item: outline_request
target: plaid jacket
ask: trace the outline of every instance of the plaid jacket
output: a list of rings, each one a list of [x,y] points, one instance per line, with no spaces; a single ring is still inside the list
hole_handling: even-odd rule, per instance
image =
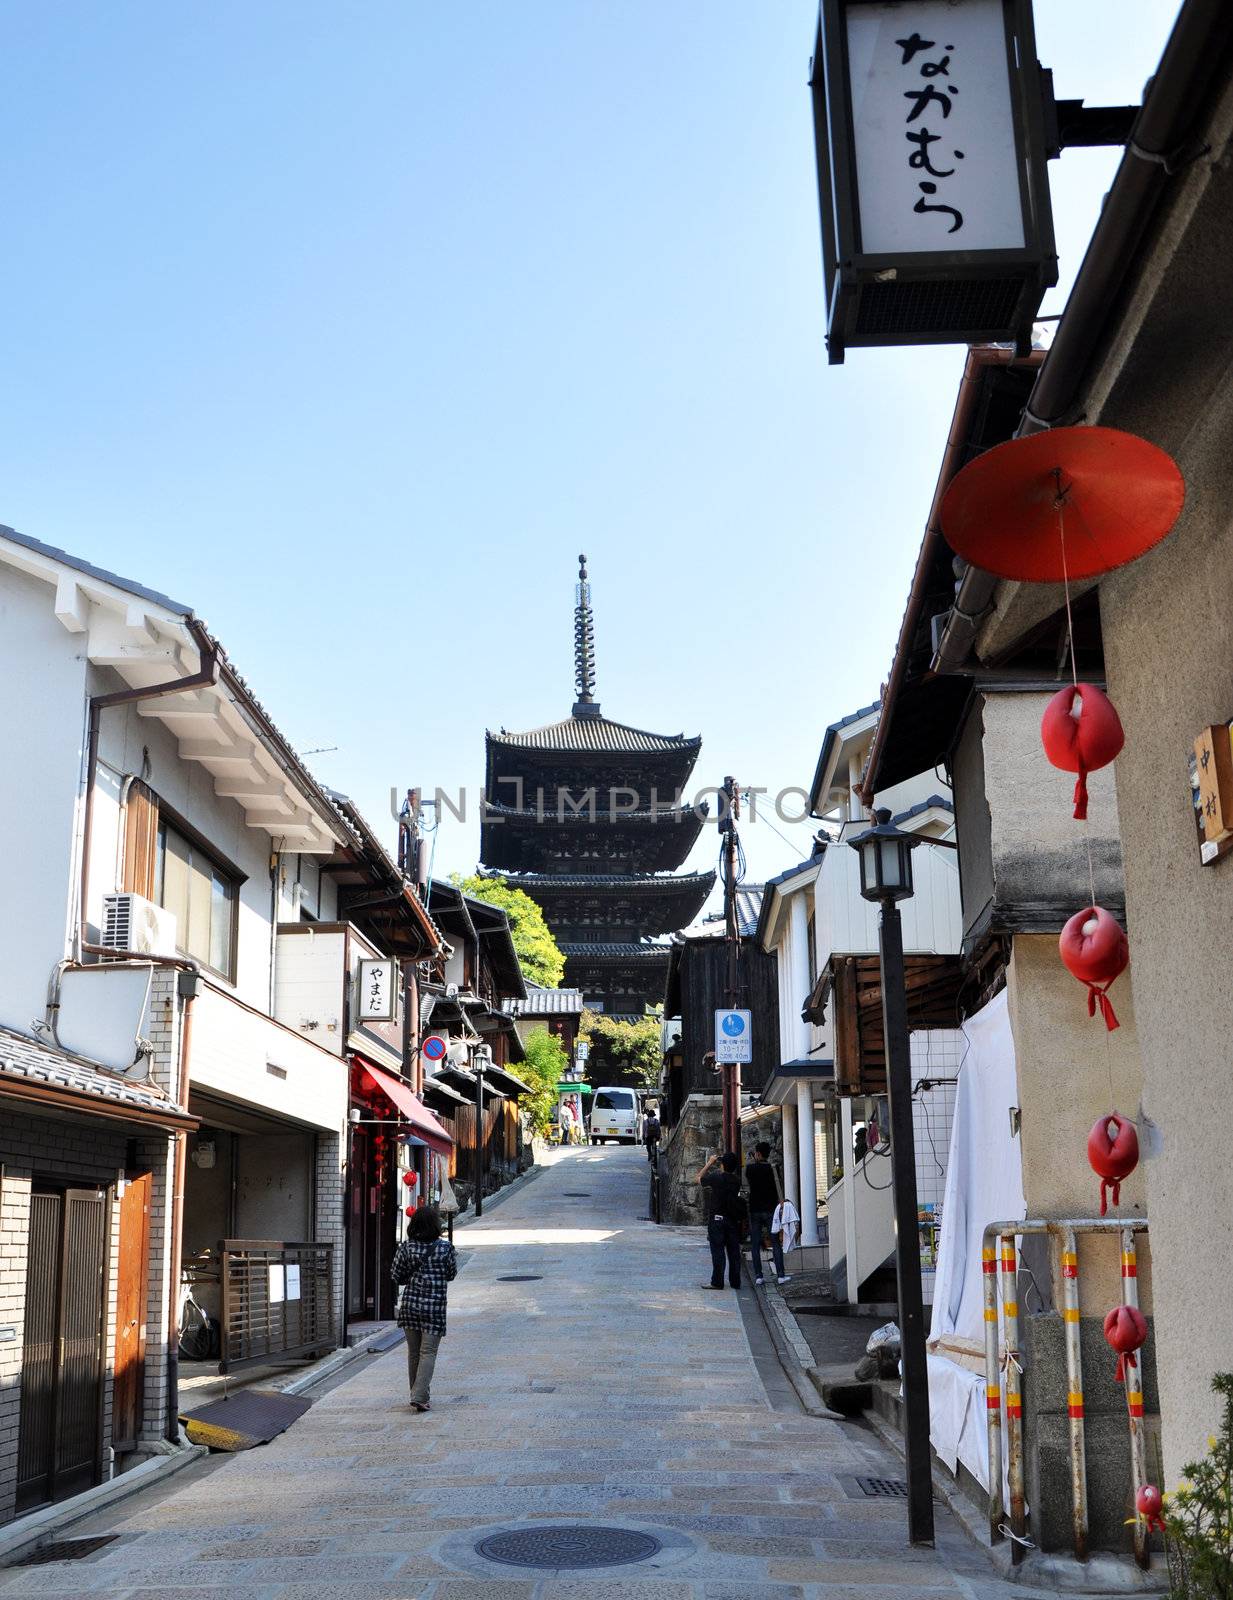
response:
[[[446,1333],[447,1284],[457,1276],[457,1260],[454,1247],[443,1238],[430,1242],[405,1240],[398,1248],[392,1264],[391,1275],[394,1282],[403,1286],[397,1309],[397,1322],[400,1327],[410,1327],[442,1335]]]

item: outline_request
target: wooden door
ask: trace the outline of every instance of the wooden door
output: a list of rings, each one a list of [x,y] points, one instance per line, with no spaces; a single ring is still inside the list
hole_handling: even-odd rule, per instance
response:
[[[152,1173],[127,1178],[120,1204],[119,1247],[114,1365],[112,1441],[114,1449],[131,1447],[139,1436],[144,1392],[148,1287],[148,1256]]]
[[[21,1405],[19,1415],[17,1511],[80,1492],[99,1481],[108,1253],[108,1198],[104,1191],[81,1189],[58,1191],[32,1191],[28,1245]]]

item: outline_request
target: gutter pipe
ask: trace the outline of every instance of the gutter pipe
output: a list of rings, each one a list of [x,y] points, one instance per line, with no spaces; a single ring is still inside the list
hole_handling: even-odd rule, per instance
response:
[[[1184,150],[1233,39],[1233,10],[1225,0],[1185,0],[1152,79],[1070,295],[1052,347],[1029,398],[1017,436],[1041,432],[1059,424],[1074,406],[1090,362],[1110,321],[1145,234],[1169,186],[1195,153]],[[979,625],[990,606],[999,578],[970,566],[964,575],[931,667],[936,673],[961,673],[970,657]]]

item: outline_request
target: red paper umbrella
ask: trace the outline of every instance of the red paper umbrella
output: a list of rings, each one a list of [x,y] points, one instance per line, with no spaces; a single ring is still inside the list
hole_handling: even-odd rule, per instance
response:
[[[1162,1514],[1163,1498],[1160,1491],[1155,1485],[1145,1484],[1137,1491],[1135,1503],[1138,1514],[1147,1521],[1149,1531],[1167,1532]]]
[[[1179,468],[1167,453],[1133,434],[1102,427],[1068,427],[1025,436],[987,450],[956,475],[943,498],[940,520],[949,547],[971,564],[1000,577],[1039,582],[1059,582],[1101,575],[1138,558],[1169,533],[1181,512],[1185,485]],[[1065,545],[1059,537],[1059,506]]]
[[[1059,941],[1061,959],[1070,972],[1088,987],[1088,1008],[1090,1017],[1098,1008],[1110,1032],[1120,1025],[1106,991],[1128,964],[1129,950],[1126,934],[1114,918],[1102,908],[1090,906],[1072,916],[1064,926]]]
[[[1045,710],[1041,726],[1042,741],[1047,758],[1054,767],[1078,774],[1074,797],[1074,818],[1086,820],[1088,800],[1086,775],[1107,765],[1122,751],[1124,735],[1118,712],[1106,695],[1094,686],[1079,684],[1061,690],[1051,698]]]
[[[1148,1325],[1142,1313],[1135,1306],[1121,1305],[1108,1312],[1104,1322],[1104,1335],[1110,1346],[1118,1355],[1115,1379],[1119,1384],[1126,1381],[1127,1369],[1135,1366],[1135,1352],[1141,1348],[1148,1336]]]
[[[1089,1163],[1101,1180],[1100,1215],[1106,1215],[1108,1199],[1107,1191],[1111,1189],[1113,1205],[1120,1202],[1120,1183],[1136,1169],[1139,1158],[1139,1145],[1136,1127],[1131,1120],[1114,1111],[1098,1120],[1089,1134],[1087,1148]]]

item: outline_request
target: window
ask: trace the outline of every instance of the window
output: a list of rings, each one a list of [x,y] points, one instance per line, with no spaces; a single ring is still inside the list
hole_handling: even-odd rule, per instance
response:
[[[599,1110],[624,1111],[630,1111],[634,1109],[633,1091],[612,1090],[605,1092],[601,1092],[596,1095],[593,1108]]]
[[[217,863],[203,847],[160,818],[157,834],[153,899],[175,915],[177,948],[230,979],[233,975],[235,913],[238,887],[236,878]]]

